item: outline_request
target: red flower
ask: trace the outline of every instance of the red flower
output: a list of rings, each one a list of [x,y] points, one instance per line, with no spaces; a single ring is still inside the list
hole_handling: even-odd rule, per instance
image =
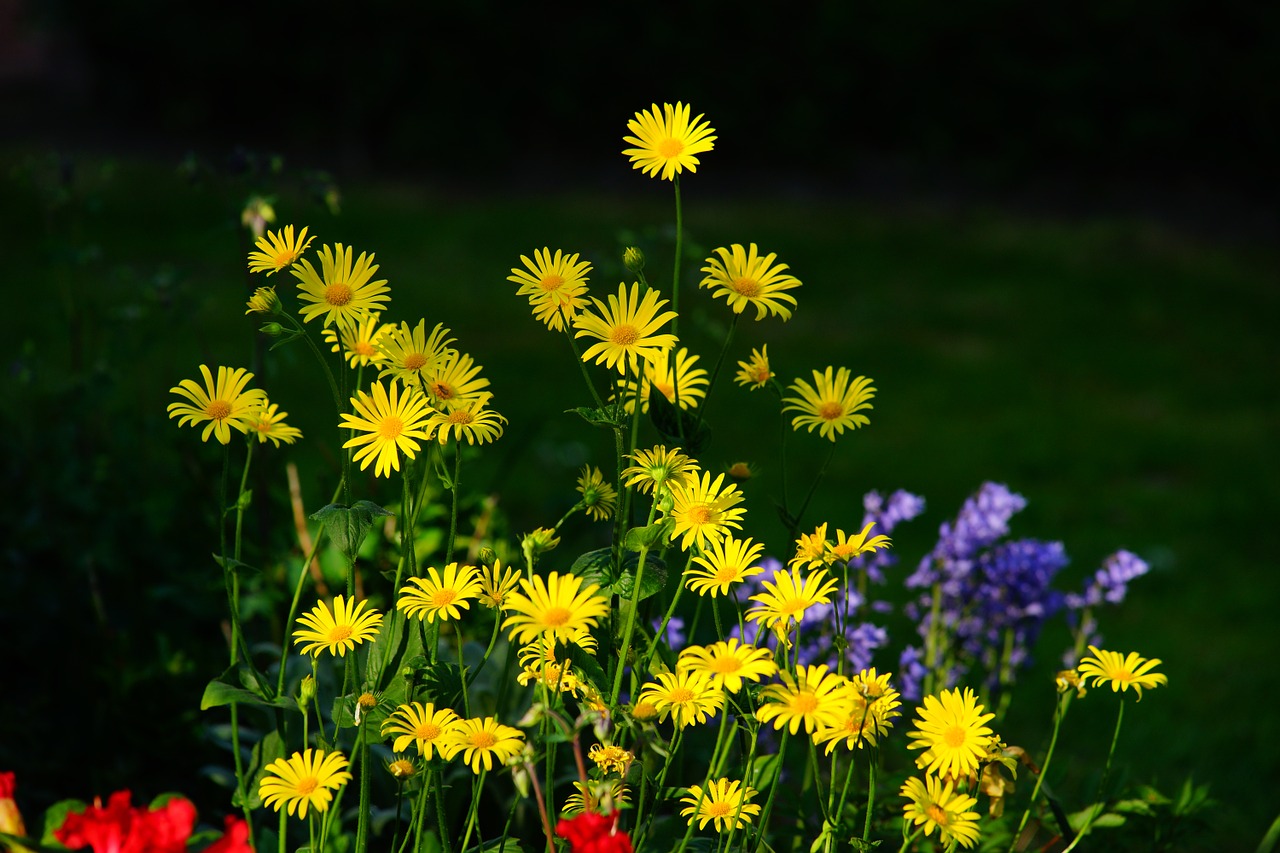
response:
[[[61,827],[54,831],[55,838],[72,850],[89,846],[95,853],[183,853],[195,823],[196,811],[194,805],[183,797],[174,797],[156,809],[130,807],[131,794],[127,789],[111,794],[106,808],[102,807],[100,799],[82,812],[67,814]]]
[[[634,853],[628,833],[617,830],[618,814],[606,816],[588,812],[584,812],[571,819],[560,819],[556,827],[556,834],[568,840],[571,846],[571,853]]]
[[[0,832],[18,836],[25,836],[26,832],[21,814],[14,799],[16,785],[14,772],[0,772]]]
[[[224,835],[217,841],[205,849],[204,853],[254,853],[249,840],[249,828],[244,819],[228,816],[225,821],[225,828]]]

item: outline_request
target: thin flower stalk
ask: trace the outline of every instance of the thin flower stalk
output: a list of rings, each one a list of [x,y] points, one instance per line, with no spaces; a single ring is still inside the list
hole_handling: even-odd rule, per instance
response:
[[[1116,722],[1110,747],[1099,784],[1096,800],[1085,823],[1068,846],[1062,852],[1067,853],[1076,848],[1082,838],[1087,835],[1100,815],[1105,805],[1106,788],[1110,779],[1110,772],[1124,716],[1125,700],[1120,698]]]

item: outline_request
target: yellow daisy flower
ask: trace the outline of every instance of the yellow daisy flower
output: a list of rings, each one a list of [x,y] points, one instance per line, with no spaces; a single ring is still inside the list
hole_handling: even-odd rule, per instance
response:
[[[582,579],[574,575],[551,572],[545,580],[539,576],[520,580],[521,591],[512,592],[508,599],[508,610],[513,612],[503,623],[503,629],[510,628],[510,639],[514,642],[524,644],[543,637],[548,642],[576,642],[578,633],[596,627],[599,618],[609,611],[608,598],[597,594],[600,586],[593,584],[583,585]]]
[[[464,353],[452,352],[429,368],[424,368],[422,375],[425,389],[433,406],[439,409],[453,409],[465,407],[481,397],[483,390],[491,385],[488,379],[479,375],[482,367],[475,364],[471,356]]]
[[[268,765],[259,786],[259,794],[265,805],[279,811],[285,805],[290,816],[297,812],[299,818],[305,818],[309,807],[321,813],[327,810],[333,798],[332,792],[352,780],[352,775],[347,771],[348,761],[342,753],[308,748],[302,752],[296,752],[288,759],[280,758]]]
[[[536,683],[542,683],[549,689],[564,693],[575,695],[585,687],[584,683],[573,671],[569,660],[555,663],[541,663],[535,662],[524,666],[522,672],[517,675],[517,682],[524,687]]]
[[[640,111],[626,124],[632,135],[624,137],[624,141],[635,147],[624,149],[622,153],[628,157],[634,168],[640,169],[649,176],[670,180],[687,168],[693,174],[699,164],[697,155],[713,150],[716,137],[708,122],[703,121],[702,113],[690,121],[690,107],[678,101],[675,106],[664,104],[661,114],[656,103],[648,110]]]
[[[800,396],[783,398],[784,406],[783,411],[798,411],[802,413],[792,420],[792,428],[797,431],[806,424],[810,433],[816,427],[820,427],[820,435],[834,442],[837,434],[842,434],[845,428],[853,429],[869,423],[869,418],[857,412],[873,408],[870,401],[877,389],[871,386],[871,379],[860,375],[850,383],[851,372],[842,366],[832,378],[833,367],[828,366],[823,374],[813,371],[814,387],[799,378],[788,388]]]
[[[354,606],[341,595],[334,599],[332,612],[322,600],[311,611],[300,616],[298,622],[306,627],[294,632],[295,644],[305,644],[300,652],[316,656],[323,650],[342,657],[357,644],[375,638],[383,620],[382,614],[371,608],[364,613],[368,601],[362,601]]]
[[[577,482],[577,490],[582,496],[581,502],[588,515],[595,520],[606,520],[613,516],[617,500],[617,493],[613,486],[605,482],[601,470],[588,465],[583,467]]]
[[[751,823],[752,818],[760,814],[761,806],[749,802],[757,793],[752,787],[743,785],[740,781],[723,778],[710,782],[705,792],[700,785],[690,786],[686,795],[680,799],[689,806],[681,811],[681,816],[689,816],[689,826],[697,821],[699,830],[704,829],[707,823],[711,822],[717,832],[740,829]]]
[[[816,527],[812,534],[803,534],[796,541],[796,554],[788,561],[788,565],[794,568],[816,568],[829,565],[831,561],[831,555],[826,537],[827,522]]]
[[[801,577],[798,567],[793,567],[785,571],[775,571],[772,581],[763,581],[765,592],[750,597],[750,601],[760,602],[747,611],[746,618],[774,631],[782,642],[787,642],[787,635],[792,624],[798,624],[804,612],[811,606],[830,603],[830,595],[837,587],[836,580],[828,576],[826,570],[821,568],[815,570],[806,577]]]
[[[372,385],[372,396],[361,391],[350,401],[357,414],[343,414],[340,428],[347,428],[359,433],[344,443],[343,448],[360,447],[353,457],[364,471],[376,458],[375,476],[379,477],[400,470],[399,453],[403,452],[411,460],[421,447],[415,439],[428,440],[431,436],[429,421],[432,412],[420,394],[408,389],[401,395],[395,382],[391,383],[389,392],[380,380]]]
[[[282,308],[278,295],[275,290],[274,286],[257,288],[246,304],[247,306],[246,314],[254,313],[275,314]]]
[[[621,779],[600,781],[589,781],[585,784],[577,779],[572,782],[574,792],[568,795],[561,810],[563,816],[572,817],[584,811],[590,811],[602,814],[610,814],[629,802],[628,790]]]
[[[479,597],[480,603],[490,609],[505,610],[508,595],[517,588],[520,576],[519,572],[512,568],[503,566],[500,559],[495,559],[494,564],[481,570],[480,583],[481,591]]]
[[[425,319],[421,319],[417,325],[411,329],[406,321],[397,326],[392,325],[377,343],[378,361],[383,364],[378,378],[393,378],[403,385],[418,387],[419,371],[434,371],[444,360],[458,353],[448,346],[455,340],[448,337],[450,330],[438,322],[429,335],[425,331]]]
[[[482,764],[485,771],[492,770],[495,758],[501,765],[520,753],[524,745],[524,734],[518,729],[498,723],[494,716],[461,720],[444,736],[444,749],[448,751],[447,757],[450,761],[462,752],[464,762],[470,765],[473,773],[480,774]]]
[[[409,585],[401,588],[396,607],[409,618],[415,616],[432,624],[438,618],[443,622],[462,618],[462,610],[470,609],[469,600],[479,597],[481,586],[477,570],[471,566],[450,562],[441,573],[434,567],[428,568],[426,577],[409,578]]]
[[[689,670],[709,675],[717,688],[737,694],[744,687],[744,678],[756,682],[774,675],[778,671],[770,650],[748,645],[740,645],[738,639],[732,638],[726,641],[716,642],[708,646],[689,646],[680,652],[677,662],[677,671]]]
[[[647,289],[641,299],[639,283],[632,283],[629,293],[625,284],[620,284],[617,296],[608,294],[608,305],[592,297],[599,314],[586,309],[574,319],[575,337],[592,337],[599,340],[587,348],[582,357],[584,362],[604,363],[608,367],[624,374],[628,366],[632,374],[638,373],[640,361],[651,361],[676,345],[676,336],[658,331],[664,324],[678,315],[672,311],[659,312],[667,302],[653,289]]]
[[[703,472],[701,480],[693,477],[686,483],[670,483],[673,504],[668,516],[674,523],[670,541],[674,541],[683,534],[681,549],[687,551],[695,541],[701,549],[728,534],[729,527],[741,529],[740,521],[746,510],[737,506],[744,498],[737,486],[732,483],[721,488],[726,475],[720,474],[712,482],[710,472]]]
[[[926,770],[927,774],[946,775],[954,778],[975,775],[981,761],[988,753],[987,747],[994,732],[984,724],[994,718],[994,714],[983,713],[985,709],[971,688],[944,690],[938,695],[925,696],[923,705],[916,709],[918,715],[908,748],[926,750],[917,759],[917,766]]]
[[[746,461],[738,461],[730,464],[725,468],[725,472],[732,479],[737,482],[744,482],[760,475],[760,469],[754,462]]]
[[[1114,692],[1126,691],[1131,687],[1136,691],[1140,702],[1143,687],[1149,689],[1168,683],[1165,675],[1151,671],[1161,663],[1160,659],[1145,659],[1133,651],[1126,656],[1119,653],[1102,650],[1090,644],[1089,649],[1092,656],[1084,658],[1077,667],[1082,680],[1093,679],[1092,687],[1109,682]]]
[[[254,375],[241,368],[218,367],[216,383],[209,368],[202,364],[199,368],[204,380],[203,388],[193,380],[185,379],[169,391],[188,399],[189,403],[175,402],[168,405],[169,418],[179,417],[179,426],[194,425],[207,422],[201,437],[206,442],[211,433],[224,445],[229,444],[231,427],[244,434],[254,426],[258,409],[266,405],[267,399],[264,390],[244,388]]]
[[[774,377],[767,353],[767,344],[758,349],[752,349],[750,358],[746,361],[738,361],[739,370],[735,377],[735,382],[741,385],[750,386],[750,390],[756,390],[765,386]]]
[[[643,493],[652,494],[656,488],[661,490],[677,482],[683,483],[697,478],[697,464],[678,448],[669,449],[662,445],[657,445],[651,449],[638,451],[627,456],[633,464],[623,470],[624,485],[628,488],[637,488]]]
[[[289,413],[278,411],[278,404],[268,403],[265,407],[257,409],[252,421],[251,425],[261,444],[269,440],[277,447],[283,442],[287,444],[292,444],[302,435],[300,430],[283,423]]]
[[[711,288],[713,298],[724,297],[735,314],[741,314],[748,305],[754,306],[757,312],[756,321],[762,320],[767,313],[780,316],[785,321],[791,318],[791,310],[784,302],[796,307],[797,300],[786,291],[801,286],[801,281],[786,272],[788,266],[784,264],[773,265],[777,254],[771,253],[763,257],[759,255],[756,244],[752,243],[747,250],[740,244],[734,244],[729,248],[718,248],[714,251],[720,258],[710,257],[701,271],[708,275],[700,282],[700,287]]]
[[[836,727],[847,712],[851,701],[848,678],[829,672],[826,665],[798,667],[796,677],[785,671],[779,673],[783,683],[769,685],[760,694],[761,703],[755,714],[760,723],[772,722],[776,731],[786,727],[793,736],[802,725],[807,734],[812,734],[819,729]]]
[[[878,549],[891,547],[891,539],[883,534],[868,538],[871,530],[875,524],[873,520],[867,523],[859,533],[847,537],[843,529],[837,529],[837,541],[830,546],[830,554],[834,561],[847,562],[858,556],[868,553],[872,553]]]
[[[657,674],[657,681],[646,684],[640,693],[639,702],[650,701],[662,720],[670,715],[678,729],[693,724],[701,724],[723,706],[724,695],[710,675],[691,670],[680,672],[666,672]]]
[[[412,702],[399,705],[381,725],[381,735],[397,735],[392,746],[394,752],[403,752],[413,743],[424,760],[431,760],[442,747],[445,737],[458,722],[458,716],[453,710],[446,708],[436,709],[433,703]]]
[[[939,833],[939,842],[950,849],[954,842],[965,848],[973,847],[979,839],[978,813],[971,810],[978,803],[976,798],[954,791],[952,783],[935,776],[927,776],[923,781],[918,778],[910,778],[901,788],[900,795],[910,800],[904,807],[904,820],[910,821],[916,827],[923,825],[925,837],[929,837],[936,828]]]
[[[294,264],[306,250],[314,238],[307,236],[308,227],[304,227],[295,239],[294,225],[287,225],[280,231],[270,232],[257,240],[255,245],[257,250],[248,254],[248,265],[250,273],[265,272],[270,275]]]
[[[325,327],[336,320],[351,321],[361,319],[369,312],[381,311],[389,300],[386,280],[370,281],[379,267],[373,263],[374,255],[362,252],[353,264],[353,249],[340,243],[332,247],[323,246],[320,253],[323,274],[318,274],[308,259],[301,259],[292,272],[299,283],[299,300],[310,303],[299,309],[305,323],[323,314]]]
[[[494,442],[503,435],[506,418],[500,414],[486,408],[492,394],[482,393],[464,403],[458,403],[450,409],[434,411],[426,425],[429,436],[434,436],[440,444],[445,444],[451,437],[458,442],[465,438],[469,444],[484,444]]]
[[[615,745],[593,744],[590,749],[588,756],[600,770],[606,773],[615,772],[622,776],[626,775],[627,770],[635,758],[634,754],[623,748]]]
[[[380,314],[376,312],[372,312],[356,321],[339,321],[334,328],[322,328],[322,339],[331,345],[331,352],[341,353],[351,367],[364,366],[381,363],[385,359],[379,348],[380,340],[396,328],[393,324],[380,322]]]
[[[890,674],[879,675],[874,667],[863,670],[850,679],[850,699],[849,712],[838,726],[819,729],[814,735],[814,742],[818,745],[827,744],[826,753],[830,754],[842,740],[845,748],[851,750],[867,745],[874,746],[880,737],[887,735],[893,719],[899,716],[900,696],[889,684]]]
[[[520,259],[527,269],[512,268],[507,280],[520,285],[516,295],[528,297],[536,319],[553,331],[565,329],[564,320],[572,321],[578,309],[586,304],[586,276],[591,270],[590,262],[579,262],[579,254],[566,255],[557,249],[553,257],[549,248],[534,251],[534,260],[522,255]]]
[[[639,392],[642,412],[648,413],[651,389],[656,388],[673,406],[676,402],[676,392],[678,387],[680,409],[684,410],[696,407],[705,396],[709,382],[707,370],[692,367],[700,358],[696,355],[689,356],[687,348],[682,347],[676,352],[674,366],[671,362],[671,350],[665,350],[643,366],[643,377]],[[618,382],[625,409],[629,413],[633,413],[636,393],[636,384],[632,379]]]
[[[728,594],[731,585],[743,582],[746,578],[763,573],[763,569],[752,564],[763,552],[763,544],[754,542],[751,538],[739,540],[728,533],[719,540],[708,542],[703,551],[693,558],[693,564],[685,574],[685,583],[690,590],[701,595],[709,595],[714,598],[719,594]]]

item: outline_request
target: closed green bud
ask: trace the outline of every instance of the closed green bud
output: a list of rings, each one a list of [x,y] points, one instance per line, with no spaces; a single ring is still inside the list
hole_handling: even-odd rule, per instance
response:
[[[260,329],[260,331],[268,336],[277,337],[283,334],[285,330],[281,324],[275,322],[271,322],[263,325]]]
[[[624,264],[629,271],[635,274],[639,274],[644,269],[645,263],[645,259],[642,251],[637,247],[632,246],[625,249],[623,255],[623,260]]]

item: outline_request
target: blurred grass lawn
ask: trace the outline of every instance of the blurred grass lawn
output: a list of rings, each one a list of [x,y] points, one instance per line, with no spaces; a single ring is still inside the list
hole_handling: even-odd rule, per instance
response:
[[[1073,560],[1058,586],[1073,589],[1113,550],[1127,547],[1150,561],[1154,571],[1133,584],[1125,606],[1100,614],[1107,647],[1162,658],[1170,683],[1130,710],[1118,757],[1130,774],[1172,795],[1187,775],[1212,784],[1218,849],[1257,843],[1277,808],[1263,780],[1280,773],[1280,726],[1270,703],[1275,670],[1276,535],[1277,319],[1280,264],[1274,247],[1211,245],[1152,223],[1123,220],[1054,221],[993,209],[944,210],[815,200],[701,197],[696,176],[683,183],[690,254],[682,300],[681,336],[711,369],[728,316],[722,303],[695,289],[698,262],[714,246],[752,242],[773,252],[804,282],[793,321],[742,322],[708,412],[716,433],[706,463],[753,459],[764,472],[749,485],[749,531],[781,554],[786,546],[768,497],[777,490],[778,419],[767,398],[728,384],[736,361],[764,342],[785,382],[831,363],[873,377],[878,390],[870,427],[842,438],[806,522],[856,528],[864,491],[904,488],[927,497],[929,512],[894,535],[906,572],[931,547],[938,527],[984,479],[1003,481],[1030,501],[1013,523],[1013,535],[1062,540]],[[521,255],[543,246],[580,252],[593,262],[592,289],[601,296],[625,276],[618,260],[623,239],[637,239],[649,250],[651,282],[670,280],[671,186],[637,178],[634,194],[465,195],[409,184],[345,185],[342,214],[336,218],[292,192],[278,199],[281,222],[309,224],[320,239],[374,252],[393,291],[388,319],[445,323],[491,378],[495,406],[511,420],[506,437],[463,470],[470,487],[499,492],[513,534],[553,523],[572,501],[572,482],[581,463],[605,464],[612,444],[564,409],[588,402],[568,345],[536,323],[506,277]],[[95,202],[71,220],[59,214],[54,229],[74,228],[78,245],[97,247],[87,262],[52,255],[39,196],[29,183],[10,180],[0,207],[11,292],[25,292],[8,382],[26,385],[16,399],[31,400],[68,377],[72,348],[83,347],[77,370],[110,380],[111,413],[74,412],[86,430],[126,430],[143,420],[157,459],[197,440],[164,420],[169,388],[201,364],[248,364],[256,322],[242,313],[247,293],[235,188],[192,190],[165,165],[120,161],[110,179],[98,183],[99,162],[78,166]],[[310,439],[297,455],[312,510],[327,500],[338,439],[327,389],[301,344],[270,353],[261,383]],[[1099,691],[1073,708],[1055,764],[1065,790],[1091,791],[1114,719],[1114,698]],[[1004,735],[1042,757],[1049,729],[1051,676],[1068,635],[1057,623],[1043,637],[1030,683],[1020,690]],[[804,489],[827,449],[816,435],[793,435],[791,492]],[[183,565],[203,565],[211,543],[193,540]],[[220,453],[203,447],[210,483],[216,483]],[[280,274],[269,281],[291,290],[292,279]]]

